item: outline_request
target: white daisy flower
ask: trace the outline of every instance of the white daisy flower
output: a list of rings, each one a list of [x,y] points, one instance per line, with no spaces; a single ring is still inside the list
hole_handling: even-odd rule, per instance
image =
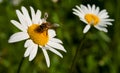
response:
[[[2,1],[4,0],[0,0],[0,3],[4,2]]]
[[[107,9],[104,9],[100,11],[100,8],[95,6],[95,5],[90,6],[89,4],[86,6],[82,5],[78,6],[75,7],[78,9],[74,9],[73,7],[73,12],[74,10],[73,14],[77,15],[80,19],[82,21],[87,24],[84,29],[83,32],[84,33],[88,32],[88,31],[92,25],[97,29],[101,31],[108,32],[106,28],[108,24],[109,25],[112,25],[111,21],[115,21],[113,19],[109,19],[109,16],[107,11],[105,10]]]
[[[26,41],[24,45],[25,48],[27,48],[24,54],[24,57],[28,57],[29,55],[29,61],[32,61],[35,57],[37,53],[38,48],[39,46],[42,50],[45,57],[48,68],[50,66],[50,62],[49,57],[47,51],[48,50],[54,53],[63,58],[62,54],[56,50],[60,50],[66,52],[66,51],[62,45],[62,41],[56,38],[55,39],[56,34],[54,30],[53,29],[49,29],[49,25],[46,20],[48,16],[47,15],[46,13],[45,16],[42,20],[41,17],[41,11],[39,10],[37,10],[36,14],[34,10],[31,6],[30,8],[31,12],[31,19],[28,12],[26,8],[22,6],[21,8],[22,12],[18,10],[16,10],[16,13],[19,19],[20,23],[14,20],[11,20],[11,23],[21,30],[21,32],[18,32],[12,35],[8,41],[10,43],[18,42],[23,40],[27,40]]]

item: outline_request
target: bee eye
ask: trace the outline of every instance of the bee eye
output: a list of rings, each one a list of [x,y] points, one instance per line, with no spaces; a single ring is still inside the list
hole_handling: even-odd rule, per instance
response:
[[[39,26],[44,27],[47,25],[44,23]]]

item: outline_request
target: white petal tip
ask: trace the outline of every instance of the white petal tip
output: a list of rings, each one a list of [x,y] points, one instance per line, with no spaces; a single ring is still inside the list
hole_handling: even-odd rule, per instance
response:
[[[111,21],[115,21],[113,18]]]
[[[65,49],[64,52],[67,52]]]
[[[50,62],[47,62],[47,66],[49,69],[50,65]]]
[[[29,61],[31,61],[35,58],[29,58]]]
[[[47,65],[48,68],[50,68],[50,65]]]
[[[24,54],[24,57],[26,57],[28,56]]]
[[[14,20],[10,20],[10,22],[14,22]]]
[[[77,9],[73,8],[72,11],[73,9],[73,11]]]
[[[83,31],[84,34],[88,32]]]
[[[61,50],[66,53],[67,52],[63,47]]]
[[[14,43],[14,41],[10,39],[9,38],[8,43]]]
[[[8,43],[11,43],[10,39],[9,38]]]
[[[16,10],[16,13],[20,12],[18,11],[20,10]]]
[[[59,56],[62,58],[63,58],[63,56]]]
[[[22,9],[26,9],[23,5],[21,8]]]
[[[33,8],[34,7],[30,6],[30,9],[33,10]]]
[[[107,33],[109,31],[107,30],[103,31]]]
[[[87,33],[90,28],[90,25],[88,25],[90,24],[86,25],[83,31],[83,33]]]
[[[24,54],[24,57],[27,57],[30,56],[25,53]]]
[[[24,7],[23,5],[22,7]]]
[[[63,58],[63,55],[61,54],[57,56],[59,56],[59,57]]]

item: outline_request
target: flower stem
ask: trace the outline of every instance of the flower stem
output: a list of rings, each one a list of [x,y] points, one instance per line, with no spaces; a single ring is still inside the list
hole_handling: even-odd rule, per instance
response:
[[[76,50],[75,56],[74,56],[70,70],[70,73],[75,73],[73,72],[74,68],[75,64],[76,64],[76,60],[80,50],[81,49],[85,39],[85,33],[82,39],[80,44]]]
[[[24,59],[24,58],[23,56],[19,64],[17,71],[17,73],[21,73],[20,72]]]

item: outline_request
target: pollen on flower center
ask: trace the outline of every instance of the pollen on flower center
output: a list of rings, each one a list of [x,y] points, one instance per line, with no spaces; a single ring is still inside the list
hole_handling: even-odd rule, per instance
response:
[[[99,20],[98,16],[97,16],[93,14],[86,14],[84,18],[85,18],[88,23],[94,25],[98,24]]]
[[[32,24],[30,27],[29,26],[27,31],[30,37],[30,39],[32,39],[34,43],[38,44],[42,46],[45,46],[47,43],[49,38],[48,37],[48,30],[45,28],[41,28],[40,25],[36,24]],[[45,29],[47,30],[44,30]]]

